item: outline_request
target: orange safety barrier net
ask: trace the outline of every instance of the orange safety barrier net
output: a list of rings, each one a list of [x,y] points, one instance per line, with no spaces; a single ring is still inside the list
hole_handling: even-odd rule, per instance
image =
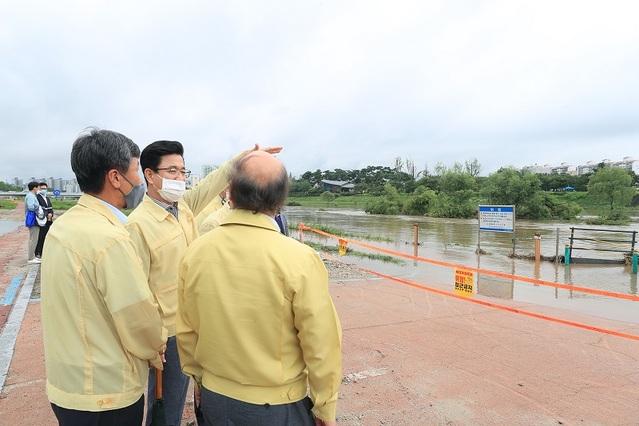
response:
[[[564,289],[576,292],[580,292],[615,298],[635,301],[639,301],[639,296],[635,295],[581,287],[568,284],[564,284],[538,279],[521,276],[484,269],[425,258],[408,254],[385,249],[368,244],[345,238],[336,236],[307,226],[300,222],[298,226],[300,230],[308,230],[330,238],[342,239],[352,244],[376,251],[391,255],[419,261],[444,267],[453,268],[459,268],[470,271],[476,272],[480,274],[502,278],[510,279],[537,285],[541,285]]]
[[[423,290],[442,295],[489,307],[548,321],[610,335],[623,338],[639,341],[639,336],[602,328],[566,320],[545,315],[538,314],[477,299],[474,299],[419,284],[406,280],[387,275],[365,268],[357,266],[362,270],[383,278]],[[324,253],[323,256],[339,262],[342,262],[339,259]]]

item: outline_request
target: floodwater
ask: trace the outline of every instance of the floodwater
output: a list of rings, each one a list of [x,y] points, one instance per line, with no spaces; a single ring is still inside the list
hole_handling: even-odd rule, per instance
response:
[[[623,260],[623,253],[603,251],[599,249],[630,251],[632,234],[594,231],[607,227],[517,220],[515,224],[515,234],[479,231],[477,219],[445,219],[405,216],[370,215],[358,210],[288,206],[285,211],[290,223],[303,222],[307,227],[319,224],[336,228],[362,237],[349,237],[349,249],[375,254],[370,248],[359,246],[357,242],[408,255],[414,255],[415,224],[418,225],[418,256],[423,258],[529,278],[624,294],[637,295],[637,275],[632,273],[632,265],[618,264],[585,264],[575,263],[578,258]],[[586,313],[605,318],[635,323],[639,323],[639,301],[626,300],[565,289],[558,289],[548,285],[535,285],[514,279],[501,278],[479,273],[474,273],[474,292],[494,299],[495,304],[502,299],[538,304]],[[446,267],[400,257],[405,262],[401,265],[347,255],[341,258],[347,262],[402,279],[454,292],[455,267]],[[573,246],[583,248],[572,252],[573,264],[543,260],[538,264],[534,261],[535,233],[541,233],[541,255],[548,258],[564,255],[565,247],[570,241],[571,227],[591,230],[574,229],[574,237],[585,240],[575,240]],[[337,239],[322,236],[305,230],[303,240],[337,246]],[[615,226],[608,229],[636,232],[639,225],[633,222],[630,226]],[[530,256],[526,259],[511,258],[514,237],[516,255]],[[377,242],[364,236],[381,236],[391,241]],[[484,254],[475,254],[479,242]]]
[[[23,227],[24,223],[22,221],[18,221],[0,220],[0,236],[1,236],[7,233],[12,232],[17,229],[22,225]]]

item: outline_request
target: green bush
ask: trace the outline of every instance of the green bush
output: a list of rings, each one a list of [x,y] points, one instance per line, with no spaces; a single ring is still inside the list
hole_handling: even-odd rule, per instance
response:
[[[449,194],[443,193],[439,194],[435,202],[432,214],[435,217],[446,218],[471,218],[477,213],[477,203],[475,200],[476,192],[471,190],[460,190]]]

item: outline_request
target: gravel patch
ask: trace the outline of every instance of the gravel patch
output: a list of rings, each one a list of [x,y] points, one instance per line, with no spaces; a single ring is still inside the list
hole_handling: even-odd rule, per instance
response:
[[[324,264],[328,271],[329,279],[346,279],[369,278],[375,277],[375,275],[362,270],[356,266],[351,264],[341,262],[328,259],[323,259]]]

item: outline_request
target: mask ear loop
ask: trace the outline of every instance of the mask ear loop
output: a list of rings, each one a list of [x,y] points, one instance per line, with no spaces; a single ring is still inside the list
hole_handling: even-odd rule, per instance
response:
[[[156,191],[160,191],[160,190],[156,185],[154,181],[154,177],[156,176],[160,178],[161,179],[163,179],[160,175],[155,172],[153,172],[153,176],[151,180],[151,183],[156,190]]]

